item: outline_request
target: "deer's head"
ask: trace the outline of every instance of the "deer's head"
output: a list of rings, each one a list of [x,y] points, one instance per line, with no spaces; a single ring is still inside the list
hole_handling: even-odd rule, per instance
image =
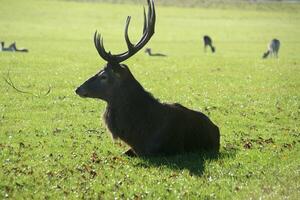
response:
[[[155,13],[154,0],[148,0],[148,16],[147,16],[144,8],[144,22],[143,33],[142,37],[139,42],[135,45],[131,43],[128,34],[128,29],[131,17],[129,16],[127,17],[125,29],[125,40],[129,51],[119,54],[111,54],[111,52],[106,52],[103,43],[103,39],[100,34],[96,31],[94,35],[94,43],[97,50],[101,58],[105,60],[107,63],[102,70],[95,75],[90,78],[86,81],[79,87],[75,91],[80,97],[98,98],[103,100],[108,101],[114,96],[122,89],[124,85],[128,85],[128,82],[135,80],[128,67],[121,63],[129,58],[135,54],[141,49],[142,49],[154,34],[156,16]]]

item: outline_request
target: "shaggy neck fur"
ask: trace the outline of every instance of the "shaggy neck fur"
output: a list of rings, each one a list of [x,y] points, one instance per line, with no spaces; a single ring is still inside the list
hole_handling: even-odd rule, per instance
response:
[[[105,121],[108,127],[111,132],[114,139],[120,138],[122,140],[132,147],[142,148],[144,144],[141,140],[142,137],[146,141],[151,134],[159,125],[159,119],[157,119],[158,113],[161,109],[156,109],[162,106],[150,93],[146,92],[142,86],[134,79],[134,78],[127,83],[122,84],[122,88],[121,88],[119,93],[108,102],[104,116]]]

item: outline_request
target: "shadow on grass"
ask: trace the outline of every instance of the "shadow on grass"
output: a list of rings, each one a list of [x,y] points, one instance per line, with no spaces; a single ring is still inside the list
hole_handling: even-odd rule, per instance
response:
[[[158,167],[163,167],[165,166],[173,170],[183,170],[185,169],[189,171],[191,175],[198,176],[202,176],[203,173],[205,168],[205,163],[208,161],[215,161],[233,157],[235,157],[236,153],[236,151],[229,151],[231,152],[209,153],[191,153],[178,155],[174,156],[170,156],[166,157],[167,156],[151,157],[146,157],[140,158],[144,161],[143,163],[139,163],[138,166],[143,167],[147,167],[151,166]]]

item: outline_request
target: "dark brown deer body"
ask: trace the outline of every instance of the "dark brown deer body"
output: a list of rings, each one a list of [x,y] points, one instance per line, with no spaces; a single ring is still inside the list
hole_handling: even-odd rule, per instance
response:
[[[132,45],[129,41],[127,35],[128,23],[126,24],[125,33],[126,40],[129,51],[115,56],[105,52],[103,45],[103,41],[95,34],[95,44],[100,56],[108,62],[104,69],[77,88],[76,93],[82,97],[98,98],[106,101],[107,105],[104,118],[109,130],[112,134],[113,138],[122,140],[128,144],[131,148],[127,153],[129,155],[148,156],[146,155],[169,155],[187,152],[202,151],[213,151],[217,152],[219,150],[220,136],[218,127],[211,122],[209,118],[200,112],[194,111],[184,107],[179,104],[167,104],[161,103],[148,93],[134,77],[127,66],[120,63],[134,54],[145,45],[150,38],[154,33],[155,17],[155,13],[153,0],[148,1],[149,6],[148,21],[145,20],[143,37],[136,45]]]
[[[203,38],[204,46],[204,50],[206,53],[206,49],[208,45],[211,49],[212,53],[216,52],[215,51],[215,48],[212,44],[212,40],[209,36],[205,35]]]
[[[150,56],[155,56],[166,57],[166,55],[161,53],[152,53],[152,49],[150,48],[146,48],[144,52]]]
[[[268,50],[264,53],[262,58],[264,58],[264,59],[270,56],[272,56],[276,58],[278,58],[278,53],[280,46],[280,41],[278,39],[275,39],[271,40],[271,41],[268,46]]]
[[[14,42],[7,47],[4,46],[4,42],[1,42],[0,51],[1,53],[1,51],[16,52],[28,52],[28,49],[24,49],[24,48],[19,49],[16,47],[16,43]]]

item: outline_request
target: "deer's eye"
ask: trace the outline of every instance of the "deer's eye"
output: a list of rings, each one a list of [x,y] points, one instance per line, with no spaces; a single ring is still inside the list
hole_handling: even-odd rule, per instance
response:
[[[100,80],[106,80],[107,78],[107,74],[103,71],[101,72],[97,75]]]
[[[102,80],[106,80],[107,78],[107,76],[105,75],[101,75],[99,78]]]

